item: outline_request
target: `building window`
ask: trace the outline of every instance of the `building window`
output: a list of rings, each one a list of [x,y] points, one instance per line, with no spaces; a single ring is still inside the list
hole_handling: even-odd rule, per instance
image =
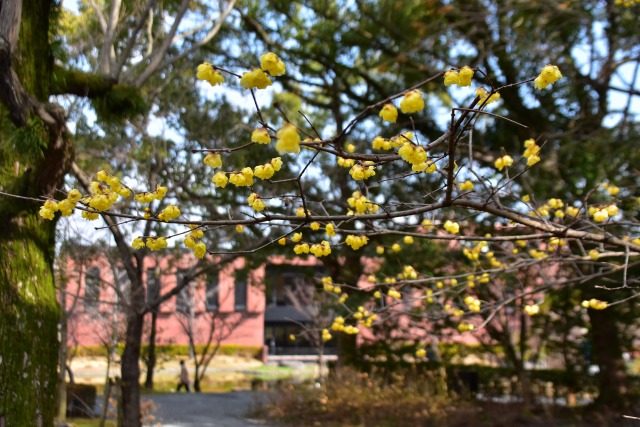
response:
[[[216,271],[211,272],[207,273],[206,278],[206,309],[210,311],[214,311],[218,310],[219,304],[219,271]]]
[[[192,305],[191,300],[189,289],[191,285],[187,284],[176,294],[176,311],[182,313],[189,313]],[[184,278],[187,274],[188,270],[179,269],[176,274],[176,285],[180,287],[183,283]]]
[[[119,300],[120,294],[125,301],[130,301],[130,293],[131,283],[128,275],[125,268],[121,267],[117,267],[115,273],[115,289],[117,290],[118,298]]]
[[[234,309],[237,311],[244,311],[247,307],[247,271],[236,271],[235,277],[234,290]]]
[[[150,305],[156,302],[160,297],[160,281],[158,275],[158,269],[154,268],[148,268],[146,274],[147,274],[146,279],[147,288],[146,289],[146,297],[147,305]]]
[[[100,269],[97,267],[93,267],[86,270],[85,275],[85,300],[84,302],[86,310],[96,310],[98,307],[100,295]]]

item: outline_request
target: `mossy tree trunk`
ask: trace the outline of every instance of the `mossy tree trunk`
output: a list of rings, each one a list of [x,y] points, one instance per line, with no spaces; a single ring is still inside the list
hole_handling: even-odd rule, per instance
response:
[[[39,204],[25,198],[53,197],[56,188],[60,186],[71,162],[72,152],[63,114],[54,106],[47,104],[53,63],[49,45],[49,23],[55,11],[51,0],[0,1],[0,133],[0,191],[25,197],[21,199],[0,196],[0,425],[15,426],[51,426],[56,412],[55,401],[59,339],[57,330],[60,314],[54,284],[53,265],[55,246],[55,222],[42,220],[38,214]]]

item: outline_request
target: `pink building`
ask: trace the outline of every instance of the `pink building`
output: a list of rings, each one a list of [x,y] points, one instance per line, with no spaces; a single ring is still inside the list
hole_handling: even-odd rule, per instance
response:
[[[319,282],[316,278],[324,274],[314,258],[288,260],[284,257],[273,257],[265,264],[253,269],[245,269],[245,260],[240,258],[217,269],[212,269],[191,280],[180,292],[164,301],[155,312],[148,315],[144,341],[148,340],[152,315],[156,316],[156,345],[188,345],[190,333],[196,345],[205,343],[209,340],[215,343],[260,348],[266,346],[271,354],[302,354],[314,352],[312,346],[302,335],[303,326],[311,322],[310,316],[300,301],[292,302],[292,297],[303,288],[313,291]],[[128,305],[129,281],[125,272],[117,260],[112,260],[106,255],[101,254],[85,259],[70,259],[66,266],[66,282],[61,293],[63,309],[68,311],[68,346],[102,346],[122,342],[126,323],[124,318]],[[190,254],[178,258],[167,255],[163,257],[146,257],[143,278],[148,305],[170,292],[187,275],[192,275],[196,260]],[[297,335],[301,339],[291,340],[289,335]]]

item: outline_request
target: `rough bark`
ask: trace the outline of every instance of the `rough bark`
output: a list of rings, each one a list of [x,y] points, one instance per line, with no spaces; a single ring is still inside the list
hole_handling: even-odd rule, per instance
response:
[[[596,404],[615,409],[627,406],[626,373],[626,368],[622,353],[622,346],[616,320],[615,309],[610,308],[606,310],[588,310],[591,325],[593,354],[600,370],[599,375],[599,393]]]
[[[57,379],[56,370],[59,346],[57,325],[61,317],[55,291],[53,270],[55,222],[42,220],[38,214],[39,204],[29,200],[0,197],[0,425],[15,426],[52,426],[56,410],[54,399]],[[69,167],[72,155],[64,118],[59,109],[46,103],[48,99],[52,65],[49,43],[49,21],[52,15],[52,1],[48,0],[0,1],[0,149],[0,189],[5,192],[27,197],[52,197]]]
[[[151,310],[151,319],[150,332],[148,346],[147,369],[145,384],[145,388],[150,390],[153,389],[154,383],[154,373],[156,362],[156,340],[157,318],[157,310]]]

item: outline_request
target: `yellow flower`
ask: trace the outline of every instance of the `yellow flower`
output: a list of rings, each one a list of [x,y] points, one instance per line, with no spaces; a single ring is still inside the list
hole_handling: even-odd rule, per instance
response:
[[[146,246],[142,238],[138,237],[134,239],[132,243],[132,247],[135,249],[140,249]]]
[[[448,87],[452,85],[453,84],[458,84],[460,80],[458,71],[451,69],[453,70],[448,70],[444,75],[444,85]]]
[[[459,231],[459,225],[457,222],[453,222],[449,220],[447,220],[444,225],[444,229],[450,233],[453,234],[457,234]]]
[[[249,72],[245,72],[242,77],[240,82],[243,87],[247,89],[257,88],[258,89],[263,89],[271,85],[272,83],[267,74],[259,68],[256,68]]]
[[[267,129],[263,128],[256,128],[252,133],[251,137],[251,141],[255,143],[264,144],[268,144],[271,142],[271,138],[269,133]]]
[[[467,180],[460,184],[459,183],[459,187],[461,191],[469,191],[474,189],[474,185],[472,181],[468,180]]]
[[[377,246],[376,248],[376,252],[379,256],[380,255],[384,254],[385,250],[386,249],[382,246]]]
[[[149,237],[146,241],[146,245],[149,249],[153,251],[157,251],[163,249],[167,247],[167,242],[165,238],[163,237]]]
[[[168,205],[158,216],[158,220],[166,222],[172,219],[174,219],[180,216],[181,212],[179,208],[177,206],[173,205]]]
[[[398,111],[394,104],[390,103],[386,103],[383,107],[380,112],[379,115],[384,121],[387,121],[392,123],[396,123],[398,115]]]
[[[197,78],[201,80],[207,81],[210,85],[214,86],[220,84],[224,82],[224,78],[221,73],[217,70],[215,70],[211,64],[207,62],[204,62],[197,67]]]
[[[206,245],[202,242],[198,242],[193,249],[194,251],[194,255],[198,258],[202,259],[205,255],[207,251]]]
[[[279,76],[285,74],[286,70],[286,67],[283,61],[279,59],[277,55],[271,51],[260,56],[261,69],[267,72],[272,76]]]
[[[513,159],[510,155],[506,155],[502,157],[497,159],[494,164],[496,168],[500,171],[506,167],[510,167],[513,163]]]
[[[217,186],[215,187],[225,188],[229,180],[227,177],[225,172],[221,171],[217,173],[212,177],[212,182]]]
[[[368,237],[364,236],[348,235],[345,240],[345,243],[349,246],[354,250],[357,250],[368,243]]]
[[[98,219],[99,215],[97,212],[93,212],[83,211],[82,213],[82,217],[90,221],[92,221]]]
[[[335,225],[332,223],[328,223],[325,227],[326,234],[330,237],[332,237],[336,235],[335,229]]]
[[[299,255],[309,253],[309,251],[310,249],[308,244],[306,243],[302,243],[304,244],[299,244],[294,247],[294,250],[295,254]]]
[[[71,189],[67,195],[67,200],[72,201],[70,202],[76,203],[82,198],[82,194],[76,189]]]
[[[40,209],[39,214],[42,218],[50,220],[53,220],[55,215],[55,211],[52,210],[47,208],[44,206],[43,205]]]
[[[380,136],[376,136],[373,141],[372,144],[372,148],[378,150],[388,150],[392,149],[390,141]]]
[[[560,71],[557,66],[551,65],[549,64],[543,68],[540,74],[534,81],[534,89],[545,89],[549,85],[555,83],[559,79],[563,77]]]
[[[600,255],[599,251],[596,249],[591,249],[588,254],[591,259],[595,261],[596,261],[599,259]]]
[[[251,193],[247,200],[248,203],[255,211],[260,212],[267,208],[264,202],[257,193]]]
[[[349,143],[345,146],[345,150],[349,153],[351,153],[355,152],[355,145],[351,143]]]
[[[280,245],[284,246],[286,243],[286,238],[283,237],[279,239],[278,242]]]
[[[398,243],[394,243],[391,248],[391,249],[393,252],[397,252],[401,251],[402,248],[401,247]]]
[[[605,208],[609,216],[612,217],[616,215],[619,211],[619,209],[615,204],[611,204],[613,205],[610,205]]]
[[[401,111],[405,114],[409,114],[421,111],[423,110],[425,106],[422,94],[419,90],[415,89],[405,94],[405,95],[400,104]]]
[[[403,240],[405,244],[410,245],[414,243],[414,240],[412,236],[404,236]]]
[[[593,218],[595,222],[604,222],[609,216],[607,209],[600,209],[593,214]]]
[[[195,238],[192,236],[189,235],[185,237],[183,242],[187,248],[194,249],[194,248],[196,244]]]
[[[536,164],[540,161],[540,157],[536,155],[532,155],[528,157],[527,158],[527,166],[531,167],[532,166]]]
[[[315,221],[308,226],[312,229],[311,230],[315,231],[319,230],[320,226],[320,223]]]
[[[276,145],[276,150],[281,154],[287,153],[291,153],[298,154],[300,151],[300,137],[297,130],[295,126],[290,123],[287,123],[278,131],[276,135],[278,139]]]
[[[392,288],[388,290],[387,294],[388,296],[396,299],[400,299],[402,297],[401,293],[396,290]]]
[[[276,157],[276,158],[271,159],[270,163],[276,172],[281,170],[283,163],[280,157]]]
[[[486,98],[487,100],[485,105],[488,105],[499,100],[500,96],[499,92],[496,92],[491,95],[488,99],[487,98],[489,94],[484,87],[481,87],[476,90],[476,97],[477,95],[480,99],[479,100],[479,104],[482,104],[485,100]]]
[[[349,173],[354,180],[365,180],[375,175],[375,167],[368,163],[372,162],[365,162],[365,165],[360,164],[356,164],[351,167]]]
[[[529,304],[524,307],[524,312],[530,316],[538,315],[540,308],[537,304]]]
[[[296,243],[300,242],[303,236],[302,233],[294,233],[291,238],[292,241]]]
[[[462,87],[471,85],[471,80],[474,74],[474,73],[473,69],[466,65],[460,69],[458,85]]]

